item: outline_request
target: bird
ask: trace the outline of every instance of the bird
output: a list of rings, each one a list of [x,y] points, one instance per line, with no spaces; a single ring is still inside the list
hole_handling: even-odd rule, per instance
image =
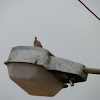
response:
[[[34,42],[34,47],[39,47],[43,48],[40,41],[36,39],[38,38],[36,36]]]

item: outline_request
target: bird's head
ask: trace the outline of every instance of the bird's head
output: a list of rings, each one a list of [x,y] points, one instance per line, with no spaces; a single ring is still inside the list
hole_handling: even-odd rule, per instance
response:
[[[35,40],[37,40],[37,37],[35,35]]]

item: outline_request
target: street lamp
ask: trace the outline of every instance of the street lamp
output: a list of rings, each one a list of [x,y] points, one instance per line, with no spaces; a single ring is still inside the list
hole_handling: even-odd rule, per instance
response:
[[[55,57],[52,53],[45,49],[39,47],[27,46],[20,46],[12,48],[12,49],[7,61],[4,63],[6,64],[8,68],[8,72],[11,79],[29,94],[31,95],[42,96],[47,96],[51,97],[55,95],[63,88],[67,87],[68,82],[71,86],[74,86],[74,83],[83,82],[87,80],[87,77],[89,73],[94,74],[100,74],[100,69],[90,68],[88,68],[81,64],[68,60],[61,58]]]

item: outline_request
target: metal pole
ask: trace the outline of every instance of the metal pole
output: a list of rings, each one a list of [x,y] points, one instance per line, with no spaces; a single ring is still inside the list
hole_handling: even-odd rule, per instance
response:
[[[84,70],[86,73],[95,74],[100,74],[100,69],[98,68],[89,68],[85,67]]]

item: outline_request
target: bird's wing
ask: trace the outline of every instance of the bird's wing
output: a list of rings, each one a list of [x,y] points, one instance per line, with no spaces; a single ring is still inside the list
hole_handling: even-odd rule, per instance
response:
[[[39,41],[40,47],[42,47],[41,41],[40,43]]]

